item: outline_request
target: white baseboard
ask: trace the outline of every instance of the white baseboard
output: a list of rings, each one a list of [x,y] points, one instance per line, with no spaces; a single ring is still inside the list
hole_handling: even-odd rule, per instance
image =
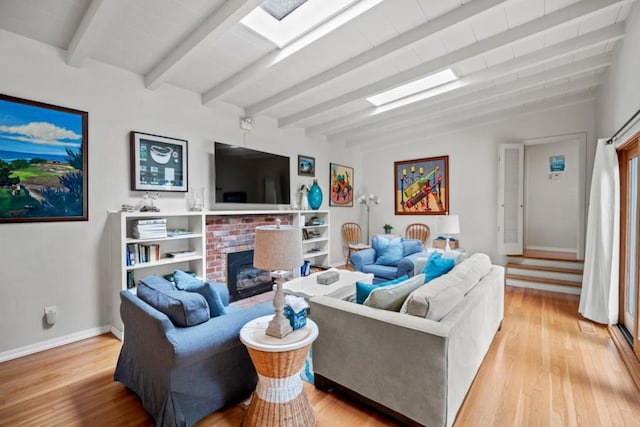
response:
[[[556,285],[536,283],[534,282],[528,282],[510,279],[507,279],[506,284],[508,286],[527,288],[561,293],[579,295],[581,294],[581,288],[575,287]]]
[[[0,363],[6,361],[14,359],[60,346],[96,336],[112,331],[112,326],[102,326],[74,333],[32,344],[22,347],[2,352],[0,352]]]
[[[117,338],[121,341],[123,341],[123,331],[120,330],[113,326],[110,327],[110,332]]]

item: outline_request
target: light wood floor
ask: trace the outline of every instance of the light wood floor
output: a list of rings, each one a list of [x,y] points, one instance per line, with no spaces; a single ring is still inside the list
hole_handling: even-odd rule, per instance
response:
[[[581,320],[577,313],[578,297],[520,288],[507,287],[505,320],[458,415],[455,426],[640,426],[640,393],[635,387],[605,327]],[[75,425],[110,426],[152,426],[153,422],[145,413],[135,395],[113,380],[113,371],[121,343],[109,334],[94,338],[0,364],[0,426],[66,426]],[[319,426],[393,426],[398,424],[385,417],[336,393],[323,393],[305,383],[305,389],[316,412]],[[206,417],[198,426],[240,426],[244,411],[240,406],[235,406]]]

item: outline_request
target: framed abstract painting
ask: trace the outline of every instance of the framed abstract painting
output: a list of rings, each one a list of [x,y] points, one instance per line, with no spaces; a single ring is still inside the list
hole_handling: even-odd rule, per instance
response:
[[[69,221],[88,221],[88,112],[0,94],[0,223],[22,222]]]
[[[330,163],[330,201],[329,206],[346,207],[353,207],[353,187],[354,171],[352,167],[345,166],[333,163]]]
[[[395,215],[446,215],[449,211],[449,173],[448,156],[434,157],[394,162],[394,177]]]

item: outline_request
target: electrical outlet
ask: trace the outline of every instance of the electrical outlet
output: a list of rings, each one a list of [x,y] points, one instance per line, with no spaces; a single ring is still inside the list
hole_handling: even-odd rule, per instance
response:
[[[53,305],[55,306],[48,306],[44,308],[44,310],[46,318],[47,323],[51,325],[55,324],[57,315],[57,306]]]

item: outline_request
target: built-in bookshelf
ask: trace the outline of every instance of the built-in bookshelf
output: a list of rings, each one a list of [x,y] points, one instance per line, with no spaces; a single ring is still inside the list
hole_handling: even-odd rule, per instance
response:
[[[310,261],[312,265],[321,265],[326,266],[329,262],[329,248],[330,246],[329,235],[329,211],[323,210],[311,210],[307,211],[299,211],[299,214],[296,218],[296,223],[301,227],[302,232],[304,259]]]

